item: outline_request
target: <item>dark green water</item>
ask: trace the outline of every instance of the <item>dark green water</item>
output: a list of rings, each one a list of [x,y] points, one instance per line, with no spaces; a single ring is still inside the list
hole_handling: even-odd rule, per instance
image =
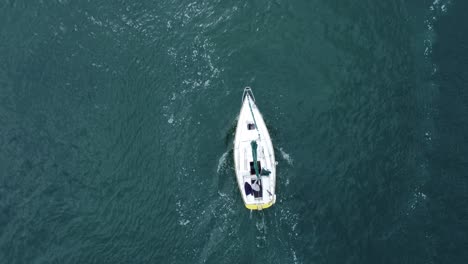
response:
[[[462,0],[366,1],[88,1],[0,1],[0,263],[468,263],[468,34],[467,2]],[[274,142],[278,164],[277,203],[273,208],[257,213],[244,209],[234,177],[231,145],[243,87],[252,86]]]

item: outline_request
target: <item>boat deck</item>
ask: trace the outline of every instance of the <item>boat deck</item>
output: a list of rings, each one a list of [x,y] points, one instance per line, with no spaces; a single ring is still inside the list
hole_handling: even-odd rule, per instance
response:
[[[235,167],[239,188],[246,207],[250,209],[263,209],[268,207],[275,203],[276,199],[275,191],[276,169],[276,165],[272,143],[262,116],[258,110],[252,98],[246,95],[239,117],[234,144],[234,153]],[[257,154],[258,167],[260,175],[258,180],[253,167],[252,140],[257,143]],[[255,120],[251,116],[255,115]],[[250,99],[251,109],[249,106]],[[268,176],[261,174],[269,174]]]

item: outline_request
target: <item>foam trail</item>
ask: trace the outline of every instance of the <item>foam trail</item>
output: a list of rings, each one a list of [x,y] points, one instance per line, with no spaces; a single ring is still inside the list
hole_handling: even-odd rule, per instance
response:
[[[229,151],[225,151],[227,152],[223,153],[221,157],[219,158],[217,168],[217,173],[219,173],[221,169],[225,167],[226,161],[226,159],[228,155]]]
[[[293,161],[295,161],[291,158],[290,154],[286,153],[283,149],[284,148],[279,148],[282,158],[290,165],[292,166],[293,165]]]
[[[450,0],[434,0],[434,2],[430,5],[429,10],[429,14],[427,18],[424,22],[427,27],[427,36],[424,42],[425,47],[424,54],[428,60],[430,59],[433,49],[433,43],[435,36],[434,25],[441,15],[447,12],[447,9],[451,2]],[[437,72],[437,67],[433,64],[433,74]]]

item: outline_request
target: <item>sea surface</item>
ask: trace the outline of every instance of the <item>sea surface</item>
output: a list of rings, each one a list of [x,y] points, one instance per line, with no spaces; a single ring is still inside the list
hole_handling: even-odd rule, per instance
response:
[[[467,0],[268,0],[246,1],[144,0],[138,1],[0,0],[0,264],[93,263],[440,263],[468,263],[468,15]],[[244,86],[251,86],[272,136],[277,162],[277,204],[261,212],[245,210],[234,176],[232,144]]]

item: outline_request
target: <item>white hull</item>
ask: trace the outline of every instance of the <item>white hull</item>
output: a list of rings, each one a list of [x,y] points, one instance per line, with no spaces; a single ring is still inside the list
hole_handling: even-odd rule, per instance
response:
[[[257,107],[251,90],[247,87],[244,91],[242,107],[239,115],[234,143],[234,157],[236,176],[240,192],[246,207],[253,210],[259,210],[267,208],[273,205],[276,201],[275,187],[276,183],[276,162],[272,142],[263,118]],[[265,171],[265,169],[271,173],[267,176],[262,174],[257,178],[253,164],[253,158],[251,142],[253,141],[257,142],[257,160],[259,165],[258,169]],[[258,127],[255,128],[255,122]]]

